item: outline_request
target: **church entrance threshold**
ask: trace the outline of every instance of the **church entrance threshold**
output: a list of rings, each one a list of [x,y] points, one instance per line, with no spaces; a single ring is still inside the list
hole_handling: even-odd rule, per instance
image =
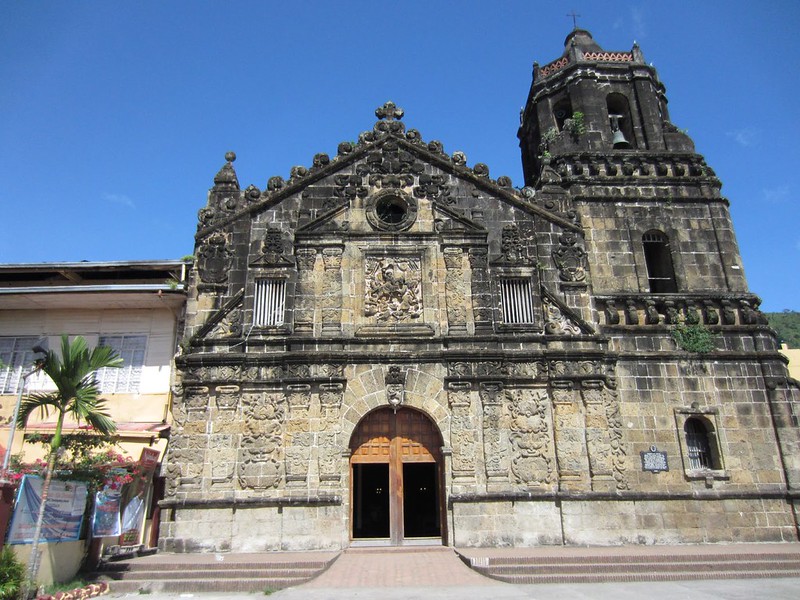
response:
[[[441,451],[442,441],[437,428],[423,413],[410,409],[393,410],[386,408],[373,411],[363,419],[351,438],[351,532],[353,541],[405,545],[423,542],[441,543],[442,535]]]

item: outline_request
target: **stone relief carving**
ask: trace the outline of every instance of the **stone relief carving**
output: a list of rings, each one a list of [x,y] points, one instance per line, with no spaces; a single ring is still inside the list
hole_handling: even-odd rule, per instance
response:
[[[474,477],[477,463],[477,432],[475,428],[475,420],[471,408],[471,383],[450,382],[448,393],[448,399],[451,409],[451,439],[453,475],[457,477]]]
[[[341,247],[325,247],[322,252],[324,271],[322,286],[322,311],[323,333],[328,334],[339,333],[341,326],[342,288],[341,266],[343,251]]]
[[[559,247],[553,251],[553,258],[556,265],[559,270],[559,276],[562,281],[569,282],[582,282],[586,280],[585,261],[586,253],[584,249],[578,245],[579,238],[574,232],[565,232],[559,238]]]
[[[619,408],[618,391],[609,387],[605,387],[603,395],[603,401],[605,406],[608,425],[609,437],[609,442],[611,450],[612,470],[612,474],[616,484],[616,488],[620,490],[626,490],[630,488],[626,476],[626,451],[623,439],[623,426],[621,414]]]
[[[374,317],[378,323],[404,323],[420,318],[423,310],[420,259],[404,257],[368,257],[365,262],[365,294],[364,315],[370,317]]]
[[[285,396],[281,393],[271,393],[269,394],[243,394],[242,399],[246,433],[243,434],[237,460],[239,485],[244,489],[262,490],[277,487],[283,479],[283,461],[282,450],[283,424],[285,413]]]
[[[341,421],[340,410],[343,397],[344,385],[340,383],[331,383],[329,384],[320,384],[319,390],[320,410],[320,431],[317,435],[317,443],[319,476],[322,483],[339,481],[341,477],[341,445],[338,440],[341,430]]]
[[[508,263],[517,264],[525,262],[526,256],[525,249],[519,229],[516,225],[507,225],[503,227],[501,238],[501,260]]]
[[[233,385],[228,386],[217,386],[215,399],[218,410],[224,410],[229,411],[234,410],[238,407],[239,399],[239,386]]]
[[[385,380],[387,401],[394,411],[404,403],[404,394],[406,374],[398,365],[391,365],[385,376]]]
[[[207,238],[200,247],[197,253],[198,271],[202,282],[207,283],[217,284],[226,282],[231,265],[233,253],[227,246],[227,240],[226,235],[220,232],[216,232]]]
[[[511,470],[517,482],[527,485],[544,485],[552,482],[554,471],[553,467],[554,459],[550,440],[551,434],[547,411],[549,400],[546,390],[506,390],[505,394],[511,415],[509,440],[512,448]]]
[[[562,313],[561,308],[544,295],[542,299],[545,312],[545,333],[551,335],[580,335],[582,332],[579,326]]]
[[[414,176],[424,172],[424,164],[418,160],[408,151],[400,148],[396,141],[390,140],[385,143],[382,148],[368,155],[365,162],[358,165],[355,172],[359,175],[366,176],[368,182],[371,187],[398,189],[411,186],[414,182]]]
[[[218,323],[214,327],[209,333],[207,337],[210,339],[221,339],[241,336],[242,332],[242,317],[240,308],[236,308],[230,312]]]
[[[272,227],[268,227],[265,232],[265,236],[261,243],[260,255],[255,262],[264,265],[275,265],[285,263],[286,259],[284,256],[285,248],[282,230]]]
[[[622,437],[623,428],[616,391],[605,386],[602,381],[584,381],[582,395],[586,413],[586,439],[590,470],[593,479],[599,476],[611,476],[617,490],[629,489],[625,475],[626,465],[626,452]]]
[[[449,327],[451,332],[466,332],[467,306],[467,291],[463,268],[463,252],[461,248],[446,248],[443,253],[446,270],[445,288],[446,292],[446,304]]]
[[[503,442],[502,433],[505,429],[503,425],[502,384],[498,382],[486,382],[481,385],[479,393],[483,410],[483,425],[484,459],[487,477],[491,480],[507,480],[508,474],[508,445]]]

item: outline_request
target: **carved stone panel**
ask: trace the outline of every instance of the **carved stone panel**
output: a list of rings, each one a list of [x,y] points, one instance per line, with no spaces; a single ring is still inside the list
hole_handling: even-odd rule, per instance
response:
[[[231,250],[227,247],[227,240],[225,234],[218,232],[213,234],[201,244],[197,252],[197,261],[200,278],[203,283],[208,283],[217,284],[226,282],[231,265],[233,254]]]
[[[552,388],[554,431],[560,486],[565,489],[579,490],[588,488],[589,468],[586,452],[586,443],[585,426],[583,406],[570,382],[558,382],[562,385]]]
[[[517,483],[527,486],[546,486],[554,481],[554,452],[550,425],[549,406],[549,398],[545,389],[525,390],[505,390],[505,397],[511,414],[509,439],[511,443],[511,471]]]
[[[450,333],[466,333],[466,326],[467,312],[466,308],[467,294],[466,283],[464,279],[463,260],[463,250],[459,248],[446,248],[443,253],[446,270],[445,288],[448,323]]]
[[[469,260],[471,279],[471,294],[473,314],[476,333],[487,333],[493,330],[492,314],[493,313],[488,273],[487,269],[488,263],[488,248],[478,247],[469,249]]]
[[[508,447],[503,438],[502,434],[504,430],[503,423],[502,384],[498,382],[481,383],[480,394],[483,412],[483,425],[484,457],[487,478],[489,482],[504,482],[508,480],[509,467],[508,462]]]
[[[321,303],[322,307],[322,324],[323,334],[338,334],[341,329],[342,295],[342,276],[341,272],[342,248],[338,247],[328,247],[323,249],[322,253],[324,268]]]
[[[373,319],[376,324],[387,324],[410,323],[421,319],[423,311],[420,257],[387,256],[368,256],[365,261],[365,288],[364,315]]]
[[[616,391],[606,388],[602,381],[585,381],[581,392],[585,406],[586,440],[593,489],[602,489],[609,486],[619,489],[628,489],[625,473],[626,452],[622,440],[622,424]]]
[[[253,394],[243,394],[242,400],[245,428],[237,458],[238,483],[243,489],[262,490],[278,487],[283,479],[283,424],[285,412],[285,399],[283,393]]]
[[[453,476],[457,478],[475,478],[478,455],[478,436],[476,420],[472,410],[471,397],[471,383],[452,382],[449,386],[448,393],[448,399],[451,409],[451,439]]]
[[[314,248],[298,248],[295,252],[296,261],[298,272],[298,279],[295,294],[294,325],[296,334],[312,334],[314,327],[314,304],[316,299],[315,288],[314,269],[317,253]]]

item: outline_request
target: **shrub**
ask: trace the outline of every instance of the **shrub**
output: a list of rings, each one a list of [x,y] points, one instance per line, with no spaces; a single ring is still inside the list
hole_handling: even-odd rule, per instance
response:
[[[25,567],[18,559],[10,546],[5,545],[0,553],[0,600],[12,600],[17,598],[25,577]]]
[[[710,330],[700,324],[678,324],[672,331],[672,336],[678,346],[685,351],[696,353],[706,353],[715,349],[715,341],[714,336]]]

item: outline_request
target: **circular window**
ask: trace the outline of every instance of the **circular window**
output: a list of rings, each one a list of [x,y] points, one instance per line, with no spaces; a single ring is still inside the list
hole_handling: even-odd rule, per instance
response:
[[[385,190],[368,199],[365,206],[367,219],[374,228],[389,231],[400,231],[408,229],[414,222],[416,218],[417,206],[413,198],[404,195],[394,190]]]
[[[406,217],[408,210],[408,206],[401,198],[394,196],[385,196],[377,201],[375,207],[376,214],[380,220],[389,225],[396,225],[402,222]]]

